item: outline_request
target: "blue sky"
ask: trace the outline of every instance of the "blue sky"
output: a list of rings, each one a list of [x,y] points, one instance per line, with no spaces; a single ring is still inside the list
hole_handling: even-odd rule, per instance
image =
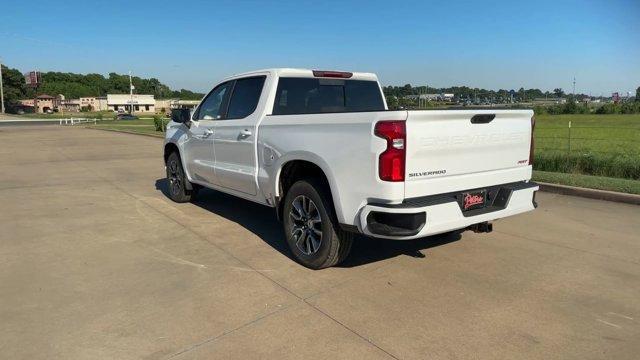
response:
[[[577,79],[577,91],[596,95],[630,91],[640,86],[640,0],[527,1],[363,1],[159,1],[33,1],[25,2],[2,0],[0,7],[0,56],[7,65],[25,71],[29,70],[109,73],[133,71],[136,75],[157,78],[173,87],[204,91],[221,78],[234,73],[269,67],[295,67],[376,72],[384,85],[425,84],[438,87],[456,85],[489,88],[563,88],[570,92],[573,76]]]

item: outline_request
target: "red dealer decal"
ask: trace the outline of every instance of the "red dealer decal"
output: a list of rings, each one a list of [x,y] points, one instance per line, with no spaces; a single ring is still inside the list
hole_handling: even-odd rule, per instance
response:
[[[466,194],[463,201],[463,206],[465,210],[473,206],[483,204],[484,202],[484,196],[480,194]]]

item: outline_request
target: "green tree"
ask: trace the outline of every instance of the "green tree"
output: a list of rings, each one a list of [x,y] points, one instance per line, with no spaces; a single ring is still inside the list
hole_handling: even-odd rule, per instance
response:
[[[205,94],[195,92],[188,90],[184,89],[180,89],[182,90],[172,92],[172,97],[177,98],[178,98],[185,100],[201,100],[204,95]]]
[[[32,98],[40,94],[46,94],[54,96],[61,94],[68,98],[75,98],[93,96],[104,96],[109,93],[114,94],[129,94],[129,76],[112,72],[106,77],[100,74],[79,74],[59,72],[41,72],[42,82],[36,91],[26,86],[23,75],[18,69],[11,69],[3,65],[3,77],[6,107],[9,109],[17,104],[19,99]],[[204,94],[182,89],[173,91],[166,85],[161,83],[156,77],[147,79],[133,76],[132,81],[135,88],[134,92],[140,94],[152,94],[157,98],[178,98],[188,100],[200,100]]]
[[[2,64],[2,71],[3,91],[6,110],[12,112],[18,104],[19,100],[24,98],[33,97],[33,91],[27,87],[23,75],[19,70],[10,68]]]
[[[639,86],[636,90],[636,94],[635,99],[636,101],[640,101],[640,88]]]
[[[388,109],[397,109],[399,105],[398,97],[397,97],[394,95],[387,95],[386,98],[387,105]]]
[[[554,95],[559,98],[559,97],[563,97],[565,94],[562,88],[555,88],[553,91]]]

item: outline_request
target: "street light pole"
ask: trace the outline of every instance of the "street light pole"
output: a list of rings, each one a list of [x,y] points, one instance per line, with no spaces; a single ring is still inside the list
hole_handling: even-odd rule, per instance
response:
[[[129,71],[130,89],[130,114],[133,114],[133,89],[132,80],[131,71]]]
[[[4,101],[3,90],[2,71],[2,61],[0,58],[0,113],[3,114],[5,113]]]

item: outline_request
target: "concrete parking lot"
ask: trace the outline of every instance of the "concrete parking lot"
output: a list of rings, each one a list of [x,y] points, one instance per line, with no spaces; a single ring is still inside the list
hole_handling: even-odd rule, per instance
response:
[[[283,242],[281,229],[271,209],[213,191],[204,191],[195,204],[175,204],[166,198],[160,139],[88,129],[53,126],[0,127],[0,357],[8,359],[246,359],[638,359],[640,347],[640,206],[540,193],[538,211],[496,222],[494,233],[429,238],[407,243],[358,238],[351,257],[343,266],[319,271],[307,270],[291,260]]]

